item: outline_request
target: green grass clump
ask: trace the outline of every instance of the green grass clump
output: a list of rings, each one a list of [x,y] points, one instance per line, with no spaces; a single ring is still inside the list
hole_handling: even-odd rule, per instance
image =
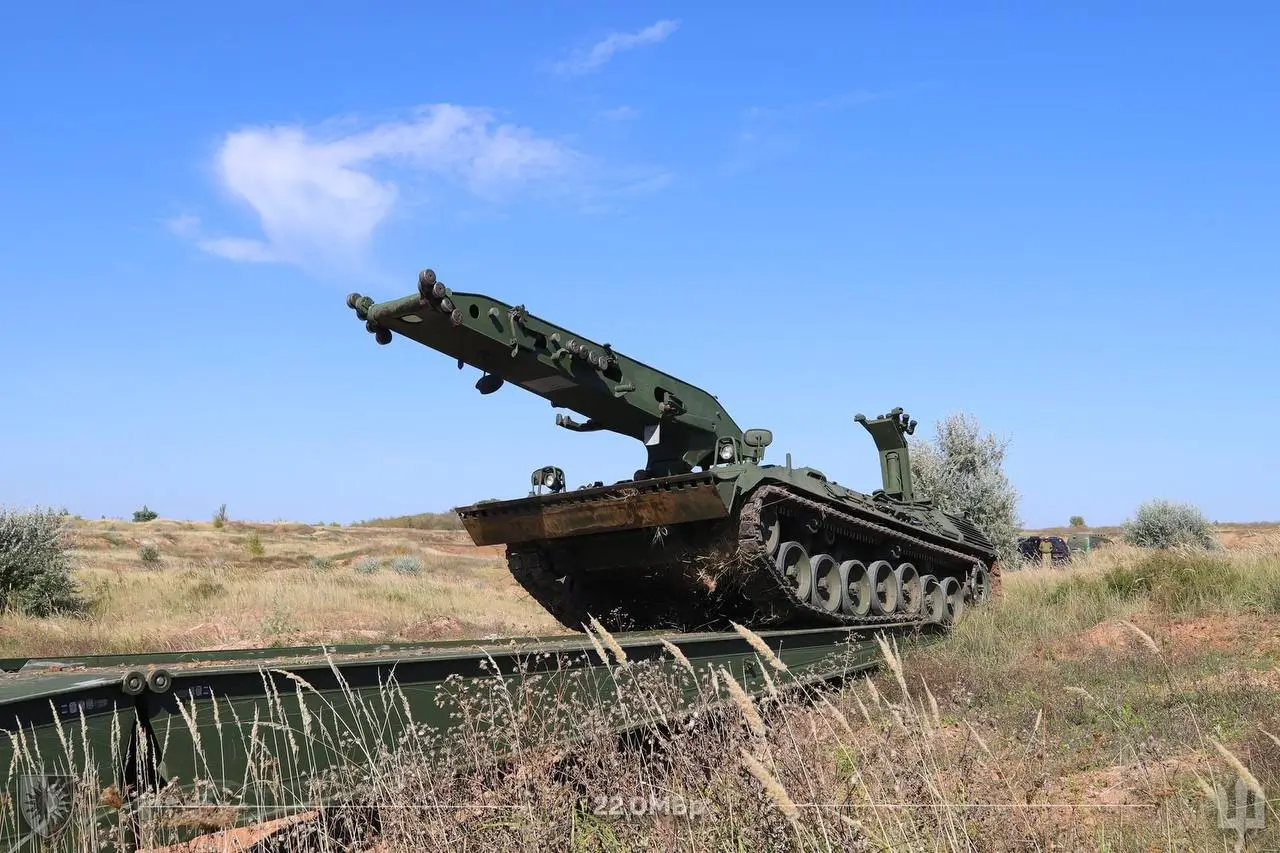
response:
[[[353,562],[353,567],[356,572],[362,574],[372,574],[377,572],[381,567],[382,561],[374,557],[363,557]]]
[[[1157,612],[1169,616],[1188,617],[1220,612],[1257,611],[1271,613],[1280,612],[1280,560],[1258,559],[1250,561],[1232,558],[1221,552],[1170,549],[1153,552],[1131,561],[1120,562],[1097,573],[1087,573],[1070,578],[1051,593],[1052,603],[1060,603],[1074,597],[1112,598],[1125,604],[1142,602]]]
[[[334,564],[332,558],[313,556],[309,559],[308,566],[313,572],[327,572],[331,570]]]

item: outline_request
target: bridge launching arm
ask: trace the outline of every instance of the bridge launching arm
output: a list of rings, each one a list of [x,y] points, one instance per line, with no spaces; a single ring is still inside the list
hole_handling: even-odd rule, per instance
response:
[[[648,449],[647,476],[684,473],[716,462],[760,458],[764,448],[757,440],[748,445],[741,430],[710,393],[677,378],[527,312],[523,305],[511,306],[482,294],[451,291],[428,269],[419,274],[418,293],[382,303],[353,292],[346,301],[381,345],[390,342],[395,333],[457,359],[459,369],[468,364],[485,372],[475,386],[487,395],[509,382],[546,399],[555,407],[569,408],[587,418],[584,424],[558,413],[556,424],[575,431],[607,430],[641,440]]]
[[[883,490],[890,497],[907,502],[914,501],[914,491],[908,443],[905,438],[914,433],[916,423],[898,406],[888,413],[869,420],[861,412],[855,416],[855,422],[860,423],[870,434],[878,449],[881,461]]]

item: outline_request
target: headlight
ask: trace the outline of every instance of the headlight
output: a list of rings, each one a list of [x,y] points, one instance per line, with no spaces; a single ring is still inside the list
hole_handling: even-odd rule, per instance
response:
[[[725,462],[732,461],[734,454],[734,446],[730,443],[726,443],[720,446],[719,455],[720,460]]]
[[[538,489],[545,488],[554,493],[559,493],[565,489],[565,476],[563,470],[554,466],[546,466],[533,471],[531,477],[531,483],[536,493]]]

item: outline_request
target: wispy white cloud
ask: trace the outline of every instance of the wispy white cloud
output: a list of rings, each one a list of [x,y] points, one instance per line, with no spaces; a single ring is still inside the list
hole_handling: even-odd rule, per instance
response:
[[[675,32],[679,25],[679,21],[663,19],[636,32],[610,34],[587,49],[576,51],[567,58],[553,64],[553,70],[560,75],[571,76],[586,74],[599,69],[613,58],[616,54],[642,46],[659,43]]]
[[[170,229],[211,253],[236,261],[278,261],[314,267],[355,260],[400,198],[400,186],[384,173],[391,171],[406,181],[421,177],[449,181],[482,198],[497,201],[515,188],[571,173],[582,155],[564,144],[515,125],[496,123],[490,111],[447,104],[428,105],[406,120],[385,122],[358,130],[348,122],[336,122],[317,131],[294,125],[249,127],[227,134],[216,152],[214,170],[222,189],[256,213],[263,236],[205,236],[198,219],[186,214],[168,222]]]

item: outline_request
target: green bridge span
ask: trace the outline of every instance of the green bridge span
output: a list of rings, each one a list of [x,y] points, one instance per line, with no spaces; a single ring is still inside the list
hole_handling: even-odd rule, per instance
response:
[[[380,764],[407,745],[422,755],[445,755],[456,761],[464,736],[480,726],[499,740],[536,732],[566,740],[575,738],[575,719],[563,709],[584,701],[600,708],[618,704],[618,731],[669,721],[697,708],[729,700],[723,682],[725,670],[750,694],[841,678],[877,666],[880,651],[869,629],[832,628],[758,633],[784,668],[779,668],[739,633],[576,635],[404,644],[308,647],[116,656],[0,660],[0,767],[5,787],[0,814],[0,850],[133,849],[182,841],[221,825],[235,826],[314,810],[334,801],[336,789],[350,785],[349,769]],[[648,690],[653,711],[647,718],[615,700],[626,690]],[[625,660],[610,649],[614,638]]]

